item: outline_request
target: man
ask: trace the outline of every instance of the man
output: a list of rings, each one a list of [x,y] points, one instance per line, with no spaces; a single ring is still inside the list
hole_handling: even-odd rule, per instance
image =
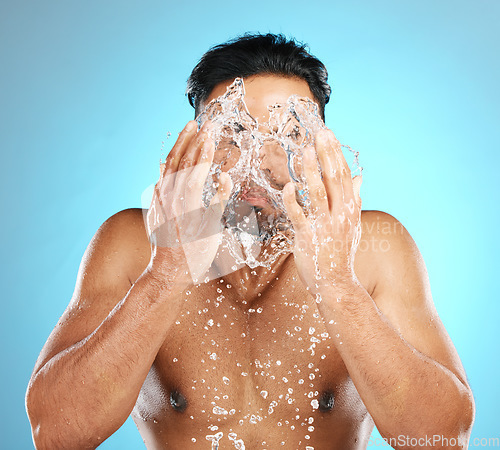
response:
[[[207,235],[186,245],[150,245],[141,210],[125,210],[108,219],[97,232],[83,257],[73,298],[40,354],[27,393],[27,408],[37,449],[94,448],[119,428],[131,413],[148,448],[345,449],[365,448],[374,424],[394,448],[467,448],[474,412],[474,403],[462,364],[433,306],[426,269],[416,245],[402,225],[390,215],[377,211],[361,211],[360,178],[352,179],[338,142],[328,129],[317,134],[315,148],[304,150],[303,166],[315,221],[302,210],[292,181],[283,187],[284,205],[295,230],[294,252],[280,256],[270,269],[244,267],[215,279],[203,279],[219,250],[218,235]],[[207,51],[188,81],[189,100],[198,114],[212,100],[223,94],[236,76],[245,78],[247,111],[260,122],[268,120],[268,105],[285,102],[293,94],[316,102],[322,115],[330,94],[325,67],[301,46],[280,36],[248,35]],[[199,131],[195,122],[188,122],[167,158],[155,195],[164,210],[180,218],[172,231],[175,242],[182,243],[183,219],[196,206],[202,209],[202,191],[215,150],[208,120]],[[196,227],[220,223],[224,202],[229,198],[233,181],[223,172],[216,196]],[[149,217],[152,232],[162,222],[151,209]],[[260,205],[256,193],[248,201]],[[322,168],[318,171],[315,152]]]

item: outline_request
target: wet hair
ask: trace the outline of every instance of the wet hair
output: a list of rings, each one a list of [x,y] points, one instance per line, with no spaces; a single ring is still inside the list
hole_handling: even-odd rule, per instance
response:
[[[231,81],[238,77],[247,77],[259,74],[269,74],[301,78],[307,82],[311,91],[319,105],[321,115],[324,121],[324,109],[330,98],[331,88],[327,82],[328,74],[324,64],[318,59],[309,53],[305,44],[299,43],[293,39],[288,39],[282,34],[247,34],[243,35],[211,48],[204,54],[193,70],[187,81],[186,94],[190,103],[195,109],[196,116],[200,113],[200,106],[208,97],[217,84],[226,81]]]

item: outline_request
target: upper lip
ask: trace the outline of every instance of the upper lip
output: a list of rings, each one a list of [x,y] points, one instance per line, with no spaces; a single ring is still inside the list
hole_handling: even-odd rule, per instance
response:
[[[257,186],[258,187],[243,188],[242,191],[242,195],[247,198],[263,198],[267,197],[265,189]]]

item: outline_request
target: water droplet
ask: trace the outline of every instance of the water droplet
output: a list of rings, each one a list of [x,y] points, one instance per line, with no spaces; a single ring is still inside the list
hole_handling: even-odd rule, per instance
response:
[[[229,412],[225,409],[219,406],[214,406],[213,409],[213,413],[217,415],[227,415],[228,413]]]

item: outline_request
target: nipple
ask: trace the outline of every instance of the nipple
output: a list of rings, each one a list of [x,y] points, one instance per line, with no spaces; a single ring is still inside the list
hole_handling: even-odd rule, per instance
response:
[[[182,412],[184,412],[187,407],[187,401],[184,396],[177,391],[175,391],[175,390],[171,392],[170,397],[170,403],[172,407],[175,411]]]
[[[327,412],[333,409],[334,405],[334,397],[332,393],[330,392],[324,392],[322,396],[319,401],[319,411],[323,412]]]

